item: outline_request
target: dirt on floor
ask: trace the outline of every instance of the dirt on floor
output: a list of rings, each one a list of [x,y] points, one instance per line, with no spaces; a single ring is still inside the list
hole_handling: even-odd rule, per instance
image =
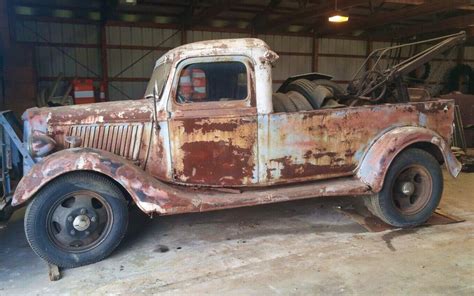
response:
[[[339,208],[360,206],[360,199],[348,197],[316,199],[198,214],[190,214],[149,219],[137,211],[133,213],[128,235],[119,248],[108,259],[92,265],[63,271],[61,281],[49,282],[47,265],[32,252],[24,236],[22,211],[17,212],[6,228],[0,230],[0,295],[27,294],[68,294],[75,295],[108,293],[113,294],[219,294],[243,295],[292,294],[423,295],[474,295],[474,174],[463,173],[455,180],[445,176],[445,191],[440,207],[443,211],[467,220],[461,223],[371,233],[342,213]]]

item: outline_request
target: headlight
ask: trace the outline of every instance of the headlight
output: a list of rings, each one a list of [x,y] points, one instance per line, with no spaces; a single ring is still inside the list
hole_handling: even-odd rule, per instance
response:
[[[47,155],[53,151],[56,145],[56,141],[50,137],[44,134],[40,134],[36,132],[35,132],[29,137],[28,142],[28,149],[32,157],[43,157]]]

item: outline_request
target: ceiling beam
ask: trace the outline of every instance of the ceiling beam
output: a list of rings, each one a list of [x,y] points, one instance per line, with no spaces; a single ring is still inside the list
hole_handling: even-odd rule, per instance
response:
[[[214,0],[212,6],[204,8],[197,14],[193,15],[191,22],[193,25],[197,25],[204,22],[217,16],[221,13],[231,8],[234,3],[230,0]]]
[[[470,0],[435,0],[416,6],[411,6],[393,11],[376,13],[368,16],[363,20],[355,21],[350,21],[344,24],[335,24],[327,22],[323,25],[315,29],[315,34],[322,35],[340,33],[347,33],[359,30],[364,30],[376,27],[380,27],[386,25],[417,17],[431,15],[445,11],[454,10],[463,5],[469,4]]]
[[[250,24],[251,24],[254,29],[265,24],[267,22],[269,14],[273,12],[273,10],[283,1],[281,0],[270,0],[270,1],[266,7],[261,11],[255,15]]]
[[[458,29],[458,30],[467,29],[474,25],[474,14],[470,14],[466,15],[447,18],[442,20],[429,23],[415,25],[410,27],[397,30],[397,32],[393,32],[393,37],[400,39],[411,37],[418,35],[429,33],[444,32],[444,31]],[[382,33],[380,33],[378,37],[382,37]]]
[[[424,0],[386,0],[383,2],[388,3],[402,4],[413,5],[419,5],[424,3],[426,1]]]
[[[285,16],[282,16],[268,21],[264,24],[257,26],[255,29],[260,32],[271,31],[275,31],[282,28],[309,18],[328,14],[334,10],[334,1],[325,1],[320,4],[313,5],[300,9]],[[355,6],[364,5],[368,5],[370,0],[338,0],[338,9],[345,10]]]

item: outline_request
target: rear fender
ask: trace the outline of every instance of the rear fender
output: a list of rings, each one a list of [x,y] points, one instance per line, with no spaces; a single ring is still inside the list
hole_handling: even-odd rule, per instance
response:
[[[79,171],[90,171],[106,175],[118,183],[128,192],[130,196],[140,209],[146,213],[154,213],[152,212],[164,213],[168,204],[169,199],[173,197],[168,194],[174,190],[168,185],[157,180],[135,165],[121,157],[109,152],[97,149],[83,148],[74,148],[62,150],[51,155],[34,165],[32,169],[22,178],[17,187],[12,200],[12,205],[15,206],[21,205],[33,197],[41,188],[54,179],[64,174]]]
[[[425,128],[417,127],[401,127],[389,131],[384,134],[373,143],[363,157],[359,166],[356,170],[356,174],[359,179],[366,184],[371,187],[373,192],[379,192],[382,188],[387,171],[395,157],[404,149],[412,145],[420,143],[428,143],[432,144],[438,148],[442,155],[447,168],[450,174],[455,178],[459,173],[462,166],[456,159],[449,146],[443,138],[433,131]]]

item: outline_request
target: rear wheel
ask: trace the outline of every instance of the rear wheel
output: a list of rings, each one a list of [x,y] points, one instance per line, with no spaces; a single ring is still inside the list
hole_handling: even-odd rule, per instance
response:
[[[63,267],[75,267],[100,261],[109,255],[118,245],[125,234],[128,223],[128,208],[126,199],[120,189],[110,180],[103,176],[91,173],[82,172],[63,176],[53,181],[40,190],[28,207],[25,216],[25,231],[28,242],[36,254],[48,262]]]
[[[396,157],[389,169],[386,176],[382,190],[376,195],[369,198],[367,204],[370,211],[388,224],[398,227],[412,227],[422,224],[427,221],[436,209],[440,201],[443,189],[443,181],[441,169],[439,164],[433,156],[427,152],[419,149],[408,149]]]

